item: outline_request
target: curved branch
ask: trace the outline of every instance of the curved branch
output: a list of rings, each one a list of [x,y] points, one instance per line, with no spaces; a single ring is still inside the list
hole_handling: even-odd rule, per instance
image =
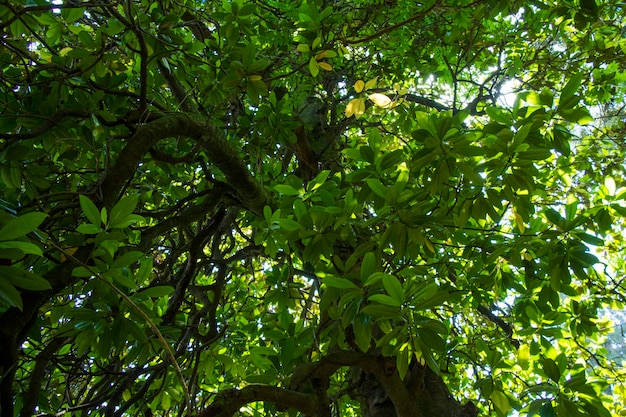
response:
[[[232,389],[221,391],[211,405],[196,415],[196,417],[231,417],[242,407],[252,402],[263,401],[271,402],[287,408],[292,408],[297,410],[303,414],[308,416],[316,414],[317,404],[313,396],[295,391],[282,388],[262,385],[250,385],[240,389]]]
[[[257,215],[261,215],[264,207],[271,204],[271,201],[263,188],[250,173],[246,165],[240,157],[238,153],[228,142],[223,133],[214,126],[204,116],[185,113],[177,113],[160,118],[139,126],[125,148],[120,154],[114,166],[105,176],[100,185],[103,205],[110,209],[118,200],[119,196],[128,180],[134,175],[137,166],[143,157],[159,140],[175,136],[186,136],[199,141],[210,162],[223,172],[229,185],[237,192],[238,200],[248,209]]]

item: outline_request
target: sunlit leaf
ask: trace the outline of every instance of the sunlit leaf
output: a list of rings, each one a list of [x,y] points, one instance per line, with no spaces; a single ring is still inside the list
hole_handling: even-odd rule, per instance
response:
[[[320,69],[327,71],[332,71],[332,65],[329,64],[325,62],[317,62],[317,66],[318,65]]]
[[[510,405],[508,397],[502,392],[497,390],[495,390],[491,393],[490,400],[493,402],[494,406],[500,415],[506,415],[510,409]]]
[[[376,78],[371,79],[365,83],[364,90],[369,90],[375,87],[376,87],[378,81],[378,77],[374,77]]]
[[[383,94],[379,93],[372,93],[374,94],[369,94],[368,97],[376,106],[383,108],[390,108],[393,102],[389,97]]]
[[[355,98],[350,101],[347,106],[345,112],[346,117],[350,117],[354,115],[358,119],[364,114],[365,110],[365,100],[362,98]]]

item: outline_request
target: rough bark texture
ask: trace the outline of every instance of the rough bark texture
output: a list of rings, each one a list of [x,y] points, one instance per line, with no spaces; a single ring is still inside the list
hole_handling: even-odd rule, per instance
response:
[[[361,404],[361,408],[364,417],[400,417],[405,415],[425,417],[435,416],[448,417],[476,417],[478,412],[473,403],[468,401],[464,406],[453,398],[442,379],[429,368],[421,365],[414,365],[410,373],[402,383],[403,387],[402,391],[406,390],[407,397],[401,396],[397,404],[392,400],[395,396],[388,392],[373,374],[363,371],[359,372],[359,382],[355,389],[356,397]]]
[[[405,379],[401,379],[392,361],[381,356],[351,351],[336,351],[317,362],[305,364],[295,370],[288,390],[253,385],[240,390],[231,390],[223,393],[197,417],[219,416],[228,417],[232,416],[245,404],[260,400],[274,402],[280,411],[291,407],[308,417],[325,417],[331,415],[328,391],[330,377],[342,367],[352,367],[355,378],[350,395],[361,402],[362,416],[368,417],[477,417],[478,411],[472,402],[468,402],[464,405],[453,398],[441,377],[427,367],[415,364]]]

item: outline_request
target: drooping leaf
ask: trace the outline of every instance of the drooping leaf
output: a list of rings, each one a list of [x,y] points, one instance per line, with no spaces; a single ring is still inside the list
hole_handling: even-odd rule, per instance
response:
[[[0,299],[7,303],[11,306],[16,307],[21,310],[23,310],[23,302],[20,295],[18,291],[14,286],[4,279],[0,278]]]
[[[0,230],[0,241],[5,241],[12,240],[24,236],[38,228],[43,222],[48,215],[44,213],[31,212],[9,220]]]
[[[47,290],[51,288],[50,283],[42,277],[32,272],[24,270],[20,268],[11,266],[0,266],[0,279],[3,279],[16,287],[28,290],[37,291]]]

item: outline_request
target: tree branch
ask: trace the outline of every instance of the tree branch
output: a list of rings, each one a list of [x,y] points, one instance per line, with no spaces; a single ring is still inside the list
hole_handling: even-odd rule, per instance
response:
[[[232,146],[228,142],[223,133],[214,126],[203,116],[185,113],[177,113],[160,118],[139,126],[125,148],[118,157],[114,167],[105,176],[100,185],[103,205],[109,209],[117,202],[125,184],[134,174],[137,166],[144,156],[159,140],[174,136],[186,136],[199,141],[210,162],[223,172],[229,185],[237,192],[237,196],[245,208],[260,216],[265,206],[272,203],[263,188],[250,173],[246,165]]]
[[[91,116],[91,113],[87,111],[69,109],[61,110],[49,117],[41,116],[35,116],[46,120],[36,128],[24,133],[16,133],[12,134],[8,133],[0,133],[0,139],[6,139],[9,141],[15,141],[33,138],[38,136],[48,131],[59,123],[63,118],[68,117],[87,118]],[[23,116],[28,118],[28,115]]]
[[[438,2],[434,2],[430,7],[403,21],[385,28],[375,33],[360,39],[350,40],[343,39],[344,44],[357,44],[367,42],[371,40],[375,39],[384,34],[391,32],[408,24],[424,16],[433,9],[437,6]]]
[[[250,385],[240,389],[231,389],[220,392],[211,405],[196,415],[196,417],[231,417],[242,407],[252,402],[263,401],[271,402],[287,408],[292,408],[300,412],[305,415],[310,416],[316,413],[317,405],[314,396],[283,388],[261,385]]]

